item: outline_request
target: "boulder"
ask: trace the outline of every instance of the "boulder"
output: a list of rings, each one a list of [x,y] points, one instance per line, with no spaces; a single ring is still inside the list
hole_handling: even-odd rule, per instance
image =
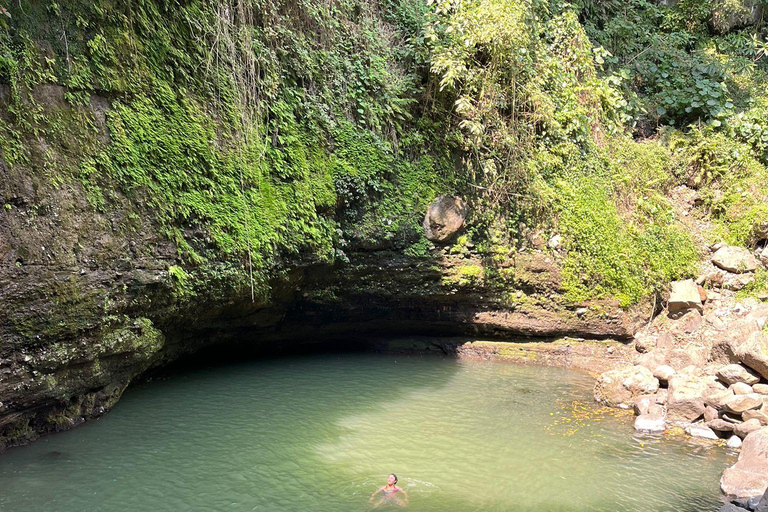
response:
[[[634,424],[635,430],[649,432],[663,432],[665,429],[665,417],[663,408],[660,406],[655,404],[650,406],[647,412],[637,417]]]
[[[731,385],[737,383],[745,383],[751,385],[758,383],[761,379],[754,372],[738,364],[729,364],[719,369],[716,374],[719,379],[727,385]]]
[[[714,440],[720,439],[719,438],[716,433],[710,428],[705,425],[696,424],[698,425],[690,425],[685,429],[686,433],[692,437],[696,438]]]
[[[692,345],[685,348],[675,348],[666,352],[665,364],[673,368],[678,371],[690,366],[701,367],[706,364],[708,356],[708,348],[701,346]]]
[[[719,415],[718,410],[710,406],[706,406],[705,409],[704,416],[704,420],[708,422],[717,419],[719,419]]]
[[[759,255],[759,259],[764,266],[768,268],[768,246],[764,247],[766,248],[763,248]]]
[[[423,223],[426,238],[431,241],[441,243],[450,240],[463,226],[469,210],[467,203],[459,197],[438,196],[428,207]]]
[[[763,404],[763,396],[755,393],[743,395],[735,395],[727,400],[724,404],[723,409],[731,413],[740,414],[748,410],[760,408]]]
[[[748,285],[752,283],[755,279],[754,274],[750,273],[746,273],[744,274],[729,274],[725,276],[722,287],[728,290],[735,291],[739,291],[743,289]]]
[[[721,479],[721,489],[727,495],[742,497],[750,497],[759,495],[764,493],[768,487],[768,441],[768,427],[764,427],[747,435],[743,443],[737,463],[725,471]]]
[[[652,394],[659,390],[659,382],[646,367],[634,366],[609,371],[601,374],[596,383],[594,391],[595,399],[601,403],[613,407],[628,408],[639,395]]]
[[[735,356],[746,365],[763,377],[768,379],[768,335],[761,331],[754,332],[742,343],[738,344],[735,348]]]
[[[693,333],[701,327],[704,322],[704,318],[699,310],[695,309],[691,309],[683,314],[679,313],[675,314],[676,320],[671,321],[668,328],[673,335],[682,337]]]
[[[746,342],[749,338],[762,330],[761,324],[765,319],[761,316],[757,315],[753,312],[738,320],[729,322],[728,328],[722,331],[716,336],[711,354],[712,361],[719,362],[723,364],[740,363],[741,359],[737,354],[740,346]]]
[[[653,405],[655,402],[653,395],[643,395],[636,398],[634,402],[633,409],[635,414],[639,416],[647,413],[651,405]]]
[[[670,297],[668,302],[669,312],[671,316],[691,309],[702,311],[702,301],[696,284],[692,279],[677,281],[671,283],[671,288]]]
[[[749,434],[762,428],[762,426],[757,419],[751,419],[739,424],[735,424],[733,427],[733,433],[739,437],[743,439]]]
[[[757,499],[757,503],[754,506],[754,512],[768,512],[768,489],[764,494]]]
[[[662,385],[666,385],[671,377],[675,374],[675,370],[671,366],[667,365],[659,365],[653,372],[653,376],[659,380]]]
[[[728,402],[735,396],[731,390],[724,390],[710,389],[705,392],[703,399],[706,405],[718,410],[723,410]]]
[[[745,248],[733,246],[726,246],[717,250],[712,256],[711,260],[713,264],[722,269],[734,273],[739,273],[751,272],[757,269],[758,263],[752,252]]]
[[[635,358],[635,364],[642,366],[648,369],[652,372],[659,366],[666,364],[668,350],[658,348],[641,354]]]
[[[744,395],[753,393],[752,386],[743,382],[738,382],[733,384],[729,387],[735,395]]]
[[[707,422],[707,426],[713,430],[719,432],[732,432],[734,429],[734,424],[718,418]]]
[[[644,334],[637,334],[635,338],[635,349],[642,354],[642,353],[646,353],[654,349],[656,345],[657,337],[643,333]]]
[[[741,507],[739,507],[731,503],[728,503],[719,508],[717,512],[749,512],[749,510]]]
[[[762,426],[768,425],[768,414],[764,413],[765,407],[764,405],[760,410],[749,410],[742,413],[742,418],[745,422],[754,419],[758,420]]]
[[[738,436],[734,435],[732,435],[728,440],[726,444],[729,448],[733,449],[737,449],[741,448],[743,441]]]
[[[706,422],[709,427],[716,431],[721,432],[732,432],[733,430],[734,423],[723,418],[719,417],[712,420]]]
[[[704,395],[707,388],[707,382],[702,378],[686,375],[672,377],[669,382],[669,395],[667,405],[667,416],[669,421],[677,423],[690,423],[702,416],[705,410]]]
[[[754,392],[763,395],[768,395],[768,384],[767,384],[757,383],[759,384],[755,384],[752,386]]]

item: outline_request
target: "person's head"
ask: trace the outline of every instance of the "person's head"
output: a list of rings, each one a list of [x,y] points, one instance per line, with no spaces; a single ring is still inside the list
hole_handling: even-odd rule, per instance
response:
[[[398,480],[397,476],[393,473],[388,476],[388,481],[387,479],[388,485],[394,485],[396,484]]]

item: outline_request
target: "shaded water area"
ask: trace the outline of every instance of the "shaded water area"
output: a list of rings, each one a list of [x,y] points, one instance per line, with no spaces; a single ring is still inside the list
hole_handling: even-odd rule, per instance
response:
[[[385,503],[376,510],[448,511],[704,511],[718,508],[718,480],[723,469],[735,459],[721,448],[706,449],[674,440],[632,434],[631,417],[601,414],[591,400],[592,379],[587,374],[563,369],[436,357],[353,354],[298,356],[198,367],[129,390],[111,413],[94,422],[0,455],[0,509],[4,511],[363,511],[372,509],[367,496],[385,482],[388,473],[396,472],[411,501],[405,509]]]

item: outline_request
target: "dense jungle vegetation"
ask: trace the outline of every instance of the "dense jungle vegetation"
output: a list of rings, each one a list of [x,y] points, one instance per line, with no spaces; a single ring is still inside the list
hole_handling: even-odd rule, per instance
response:
[[[294,0],[72,0],[50,1],[6,0],[0,4],[0,83],[7,107],[0,114],[0,157],[7,167],[38,176],[44,187],[84,190],[93,211],[128,210],[127,220],[113,230],[137,229],[131,219],[151,215],[159,233],[175,242],[183,262],[169,269],[181,299],[190,298],[211,280],[233,279],[252,290],[257,300],[269,300],[268,278],[299,258],[345,264],[351,248],[389,244],[416,258],[429,256],[429,244],[419,229],[425,206],[441,192],[462,195],[473,205],[468,231],[456,241],[456,248],[482,254],[490,276],[494,261],[532,247],[554,252],[562,267],[566,297],[573,302],[610,295],[629,306],[675,279],[692,274],[700,256],[692,235],[676,214],[669,192],[680,183],[697,189],[699,209],[718,226],[708,237],[750,247],[760,242],[768,220],[768,1],[684,0],[663,3],[643,0]],[[99,97],[109,101],[104,121],[108,136],[99,131]],[[53,83],[64,88],[63,105],[45,95]],[[762,274],[748,292],[768,285]],[[561,242],[554,249],[545,243],[557,234]]]

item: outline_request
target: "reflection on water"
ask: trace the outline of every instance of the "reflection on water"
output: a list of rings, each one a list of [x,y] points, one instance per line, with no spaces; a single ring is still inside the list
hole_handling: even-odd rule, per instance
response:
[[[717,509],[718,477],[732,459],[720,449],[706,449],[656,437],[632,435],[631,418],[599,414],[591,402],[592,379],[583,374],[562,369],[436,358],[348,354],[250,362],[195,370],[130,391],[110,415],[75,430],[48,437],[0,456],[0,511],[46,511],[366,511],[379,503],[368,498],[395,471],[409,496],[408,508],[384,503],[377,510],[448,511],[660,511],[697,512]]]

